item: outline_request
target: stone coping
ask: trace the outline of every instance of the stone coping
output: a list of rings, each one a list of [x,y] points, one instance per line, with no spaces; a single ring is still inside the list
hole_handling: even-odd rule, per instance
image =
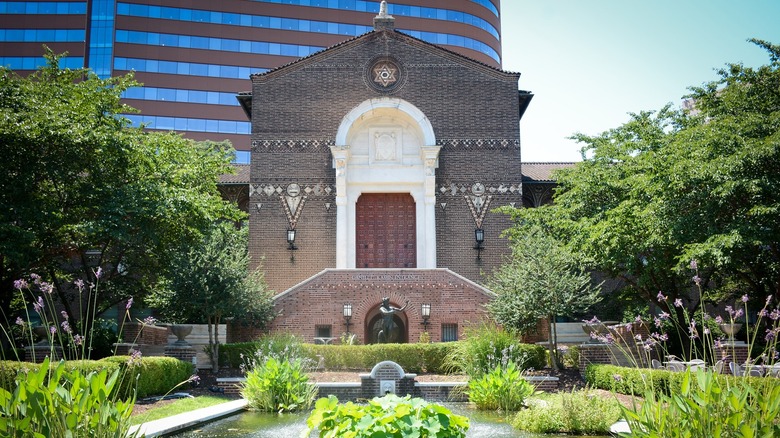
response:
[[[420,387],[453,387],[464,386],[468,385],[468,382],[451,382],[415,382],[415,386]]]
[[[362,386],[362,382],[315,382],[315,387],[336,388],[358,388]]]
[[[149,422],[134,426],[130,429],[130,433],[140,432],[141,436],[152,437],[156,437],[166,435],[192,427],[205,422],[214,420],[234,414],[240,411],[245,410],[248,402],[244,399],[240,399],[209,407],[203,408],[169,417]]]

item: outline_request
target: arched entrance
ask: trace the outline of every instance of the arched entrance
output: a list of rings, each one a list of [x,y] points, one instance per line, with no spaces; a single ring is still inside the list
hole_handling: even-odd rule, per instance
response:
[[[395,193],[390,194],[364,193],[359,198],[356,205],[356,268],[416,268],[416,206],[411,194]]]
[[[364,337],[366,344],[372,344],[379,343],[379,333],[382,329],[383,323],[383,315],[379,310],[379,306],[377,306],[367,313]],[[392,316],[393,320],[393,325],[390,338],[389,343],[408,343],[408,319],[404,313],[396,313]]]
[[[359,264],[357,258],[357,225],[356,204],[361,195],[368,193],[387,193],[408,194],[414,201],[415,225],[415,268],[436,268],[436,229],[435,225],[436,175],[440,146],[436,145],[436,140],[431,123],[421,111],[409,102],[395,98],[384,97],[367,100],[351,110],[343,119],[336,134],[336,145],[330,147],[336,176],[336,267],[340,269],[366,267]]]

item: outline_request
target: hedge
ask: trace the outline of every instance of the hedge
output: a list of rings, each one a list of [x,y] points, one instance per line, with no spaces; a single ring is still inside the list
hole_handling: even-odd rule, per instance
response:
[[[324,367],[329,370],[351,370],[355,371],[370,370],[377,363],[388,360],[398,363],[406,372],[417,373],[425,372],[432,373],[444,373],[445,356],[454,348],[454,343],[435,343],[429,344],[417,343],[415,344],[383,344],[361,345],[326,345],[302,344],[305,356],[315,364],[320,364],[321,359]],[[259,343],[253,342],[225,344],[220,346],[220,363],[226,366],[237,368],[245,363],[244,358],[253,356],[255,352],[259,347]]]
[[[141,398],[153,395],[161,395],[168,392],[178,385],[191,377],[193,370],[192,364],[174,358],[160,357],[146,357],[142,358],[130,368],[128,364],[129,356],[115,356],[98,360],[78,360],[66,361],[66,369],[71,370],[79,370],[85,374],[106,370],[109,374],[118,369],[123,380],[120,390],[124,395],[128,395],[132,383],[137,382],[137,397]],[[15,377],[19,372],[38,371],[41,365],[34,363],[15,361],[0,361],[0,386],[9,391],[15,390]],[[129,370],[133,370],[131,374],[127,374]],[[56,362],[52,366],[57,366]]]
[[[97,361],[117,364],[120,366],[123,379],[121,390],[128,394],[133,382],[137,382],[135,387],[137,399],[153,395],[162,395],[168,393],[182,383],[186,381],[192,376],[194,369],[192,364],[175,358],[167,357],[144,357],[137,361],[133,365],[129,365],[129,356],[112,356]]]
[[[302,344],[306,355],[316,364],[322,363],[325,369],[333,371],[364,371],[372,369],[377,363],[388,360],[398,363],[405,372],[445,374],[454,368],[446,359],[459,347],[459,342],[441,343],[380,344],[362,345],[326,345]],[[220,345],[220,365],[237,368],[244,364],[244,357],[251,357],[258,348],[259,342],[246,342]],[[519,348],[526,352],[528,359],[524,364],[525,368],[543,369],[546,363],[545,350],[542,346],[527,344],[518,344]]]
[[[668,395],[671,388],[680,388],[684,373],[646,368],[621,367],[610,365],[589,364],[586,369],[585,379],[590,387],[607,390],[623,394],[634,395],[642,395],[647,389],[651,388],[658,394]],[[751,387],[758,388],[780,384],[780,379],[760,377],[736,377],[729,375],[720,375],[723,379],[730,380],[730,384],[735,384],[745,378]]]

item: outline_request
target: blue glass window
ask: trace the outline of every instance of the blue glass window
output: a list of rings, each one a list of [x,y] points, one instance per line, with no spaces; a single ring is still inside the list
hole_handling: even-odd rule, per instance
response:
[[[250,122],[245,122],[222,120],[202,119],[178,117],[150,116],[131,114],[121,115],[130,121],[133,126],[139,127],[143,125],[150,129],[187,131],[196,132],[208,132],[224,134],[250,134]]]
[[[0,14],[22,14],[29,15],[40,14],[73,15],[86,14],[87,10],[87,2],[0,2]]]
[[[45,58],[41,57],[0,57],[0,65],[1,65],[16,71],[21,70],[35,70],[46,65],[47,62]],[[64,57],[59,59],[59,67],[69,69],[79,69],[84,67],[84,57]]]
[[[370,31],[373,27],[339,23],[333,23],[287,18],[216,12],[200,10],[129,4],[120,3],[116,13],[126,15],[229,25],[250,26],[286,30],[320,32],[345,35],[358,35]],[[414,7],[406,5],[389,4],[389,13],[395,15],[435,19],[472,25],[488,32],[498,40],[499,34],[497,29],[482,18],[459,11],[426,7]],[[253,0],[269,3],[320,7],[371,12],[378,12],[379,2],[373,1],[351,0],[323,1],[325,0]],[[497,17],[499,12],[489,0],[473,0],[493,11]]]

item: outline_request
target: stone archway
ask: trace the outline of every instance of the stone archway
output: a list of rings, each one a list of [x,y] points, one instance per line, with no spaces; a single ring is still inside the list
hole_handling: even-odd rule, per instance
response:
[[[378,305],[368,312],[365,321],[365,326],[364,340],[365,344],[372,344],[379,343],[378,336],[380,330],[382,330],[383,315],[379,310],[379,305]],[[408,343],[408,328],[409,324],[408,319],[404,312],[393,314],[393,329],[391,333],[391,338],[389,343]]]
[[[441,147],[437,145],[432,126],[426,116],[412,104],[401,99],[384,97],[367,100],[350,111],[343,119],[336,134],[336,145],[331,147],[336,175],[336,204],[337,212],[336,235],[336,267],[340,269],[357,267],[356,240],[356,202],[363,193],[405,193],[411,195],[415,203],[415,267],[420,268],[436,268],[435,187],[435,174]]]

